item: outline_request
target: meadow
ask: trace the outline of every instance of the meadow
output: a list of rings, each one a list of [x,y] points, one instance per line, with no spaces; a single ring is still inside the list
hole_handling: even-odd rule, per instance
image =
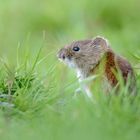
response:
[[[140,22],[140,2],[137,0],[119,0],[115,1],[105,0],[78,0],[74,1],[58,0],[26,0],[22,1],[16,0],[0,0],[0,140],[7,140],[64,140],[68,139],[93,140],[140,140],[140,91],[139,87],[140,81]],[[121,92],[118,97],[114,95],[106,96],[98,90],[101,85],[95,84],[96,105],[87,99],[82,92],[76,97],[74,97],[75,91],[79,86],[75,75],[74,70],[70,69],[58,61],[56,55],[59,49],[72,41],[76,40],[92,38],[97,35],[104,36],[108,39],[113,49],[117,53],[122,55],[128,59],[132,65],[135,71],[138,88],[138,95],[133,99],[127,95],[126,86],[122,87]]]

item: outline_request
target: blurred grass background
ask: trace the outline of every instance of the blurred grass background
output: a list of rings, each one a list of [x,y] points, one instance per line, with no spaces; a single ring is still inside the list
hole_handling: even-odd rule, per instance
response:
[[[112,97],[112,101],[102,95],[98,99],[98,104],[94,105],[88,101],[81,95],[76,99],[73,99],[74,92],[78,85],[73,71],[59,63],[56,57],[57,51],[66,44],[74,40],[92,38],[97,35],[103,36],[107,38],[115,51],[120,54],[128,58],[134,67],[139,64],[140,48],[140,27],[140,1],[136,0],[119,0],[115,1],[105,0],[74,0],[76,1],[56,0],[0,0],[0,55],[1,59],[0,74],[1,81],[0,90],[0,95],[3,92],[14,93],[14,101],[7,101],[15,105],[12,107],[1,107],[0,116],[0,140],[12,140],[25,139],[29,140],[64,139],[93,139],[98,140],[102,139],[109,140],[115,139],[124,140],[140,139],[140,108],[139,98],[132,104],[127,96],[123,100],[123,104],[121,98]],[[11,92],[7,86],[7,81],[14,81],[14,86],[10,88]],[[32,74],[34,75],[35,79],[29,88],[30,80]],[[138,55],[137,59],[131,55]],[[140,69],[135,69],[138,74]],[[139,74],[136,78],[140,81]],[[42,48],[40,54],[39,52],[40,48]]]

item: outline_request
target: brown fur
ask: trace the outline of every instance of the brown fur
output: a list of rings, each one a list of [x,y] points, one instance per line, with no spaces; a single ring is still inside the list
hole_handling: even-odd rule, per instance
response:
[[[114,72],[118,71],[117,70],[117,68],[115,62],[115,54],[114,56],[113,52],[107,52],[106,57],[105,72],[106,75],[108,80],[112,86],[116,86],[118,82],[117,78],[116,77]]]

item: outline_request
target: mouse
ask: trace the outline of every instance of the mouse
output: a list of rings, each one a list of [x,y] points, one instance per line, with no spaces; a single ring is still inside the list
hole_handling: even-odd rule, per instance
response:
[[[101,36],[97,36],[92,39],[89,39],[74,41],[60,49],[57,54],[58,59],[63,62],[70,67],[75,69],[79,83],[90,77],[98,75],[100,70],[101,71],[100,73],[102,73],[100,86],[108,93],[115,88],[117,93],[118,90],[119,92],[120,86],[119,75],[121,75],[121,78],[125,85],[129,84],[128,90],[131,95],[135,95],[136,91],[135,87],[136,83],[135,80],[136,82],[134,71],[131,65],[126,58],[123,57],[117,54],[111,47],[109,41],[105,38]],[[84,91],[89,98],[93,97],[94,93],[90,87],[95,85],[91,77],[91,81],[90,81],[81,85]]]

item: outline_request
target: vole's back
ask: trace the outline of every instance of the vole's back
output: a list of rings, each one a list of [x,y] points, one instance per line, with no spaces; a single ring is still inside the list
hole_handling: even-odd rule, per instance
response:
[[[119,87],[118,81],[119,83],[119,79],[118,77],[120,73],[122,77],[122,79],[125,85],[128,84],[129,87],[128,88],[130,92],[130,93],[135,94],[136,87],[135,87],[136,85],[135,76],[132,68],[130,64],[127,60],[120,56],[115,55],[112,51],[108,52],[107,51],[106,58],[105,72],[108,80],[113,87],[118,85]]]

